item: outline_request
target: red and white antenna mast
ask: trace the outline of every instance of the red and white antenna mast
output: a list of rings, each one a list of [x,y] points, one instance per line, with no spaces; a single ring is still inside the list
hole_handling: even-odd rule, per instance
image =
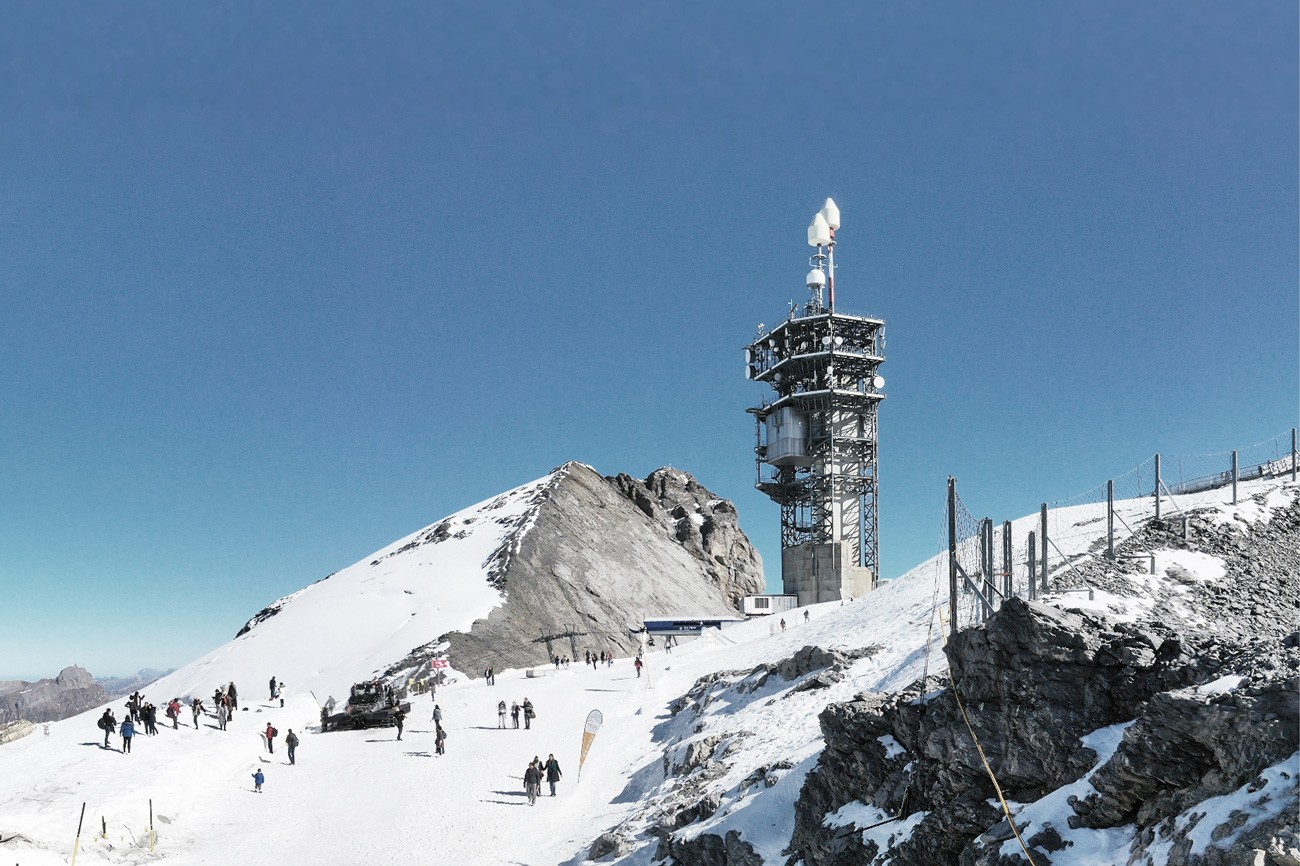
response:
[[[828,197],[823,207],[814,217],[808,228],[808,244],[817,248],[817,252],[810,261],[813,269],[808,278],[808,287],[814,291],[814,306],[820,308],[822,304],[820,290],[823,283],[828,288],[830,312],[834,312],[835,306],[834,258],[835,232],[840,226],[840,211],[832,199]]]

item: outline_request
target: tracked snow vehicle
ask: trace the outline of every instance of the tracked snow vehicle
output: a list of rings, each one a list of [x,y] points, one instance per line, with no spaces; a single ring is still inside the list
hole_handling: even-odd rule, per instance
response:
[[[395,690],[390,686],[378,680],[353,684],[348,700],[342,712],[333,713],[334,702],[332,697],[321,712],[321,731],[351,730],[396,725],[396,714],[399,709],[405,714],[410,714],[411,704],[404,700],[405,690]]]

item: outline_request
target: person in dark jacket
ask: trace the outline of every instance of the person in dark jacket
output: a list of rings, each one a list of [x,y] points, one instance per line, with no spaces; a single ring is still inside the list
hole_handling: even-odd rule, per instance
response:
[[[110,709],[105,709],[104,713],[97,723],[99,728],[104,731],[104,748],[110,748],[109,740],[112,733],[117,730],[117,722]]]
[[[405,717],[405,713],[399,708],[395,710],[393,717],[395,721],[397,729],[397,735],[396,740],[401,742]]]
[[[535,716],[535,712],[531,701],[526,697],[523,702],[522,707],[525,724],[525,729],[531,729],[531,721]]]
[[[295,765],[295,750],[299,743],[299,739],[292,729],[289,729],[285,742],[287,748],[288,758],[291,765]]]
[[[535,801],[540,791],[541,772],[535,760],[528,765],[523,778],[525,791],[530,805],[535,805]]]
[[[123,740],[122,751],[125,754],[130,753],[132,741],[135,731],[134,724],[129,716],[126,716],[121,724],[120,731]]]
[[[510,713],[514,730],[520,727],[519,721],[521,709],[520,705],[516,702],[512,702]]]
[[[441,755],[445,754],[445,750],[446,732],[439,723],[435,723],[436,727],[435,740],[435,751],[437,755]]]
[[[556,784],[562,776],[560,767],[552,752],[549,756],[544,766],[546,775],[546,780],[549,784],[550,788],[550,793],[553,798],[556,794]]]

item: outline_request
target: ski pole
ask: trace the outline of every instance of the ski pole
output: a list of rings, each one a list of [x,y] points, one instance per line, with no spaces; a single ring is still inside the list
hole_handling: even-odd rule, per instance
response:
[[[150,849],[152,853],[156,845],[156,834],[154,830],[153,819],[152,800],[150,797],[149,802],[150,839],[151,845]]]
[[[74,843],[74,850],[71,861],[71,866],[75,866],[77,856],[79,849],[79,839],[83,822],[84,822],[85,802],[83,802],[76,837]]]

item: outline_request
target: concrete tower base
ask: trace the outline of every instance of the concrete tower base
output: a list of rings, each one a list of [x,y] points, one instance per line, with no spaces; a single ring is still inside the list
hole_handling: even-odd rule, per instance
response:
[[[848,543],[812,543],[784,549],[782,555],[783,593],[798,596],[798,605],[803,606],[808,604],[860,597],[875,589],[875,576],[870,568],[855,565],[852,548]]]

